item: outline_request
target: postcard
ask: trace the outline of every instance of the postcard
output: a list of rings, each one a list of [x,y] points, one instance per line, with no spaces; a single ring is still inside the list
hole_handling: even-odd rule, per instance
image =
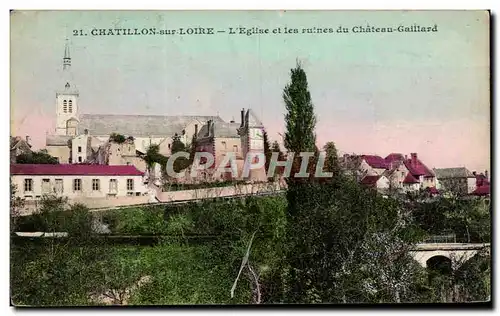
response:
[[[10,14],[10,69],[11,305],[18,307],[83,306],[128,306],[324,304],[343,306],[419,303],[460,303],[491,304],[490,101],[490,13],[486,11],[44,11],[12,10]]]

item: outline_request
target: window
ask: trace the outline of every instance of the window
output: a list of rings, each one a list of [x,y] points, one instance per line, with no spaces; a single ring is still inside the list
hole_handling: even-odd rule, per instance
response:
[[[67,100],[64,100],[63,103],[63,112],[66,113],[67,113],[68,109],[67,102]]]
[[[81,191],[81,179],[74,179],[73,182],[73,190],[76,191]]]
[[[82,157],[80,156],[78,156],[78,162],[81,163],[82,161]]]
[[[50,193],[50,179],[42,179],[42,194],[46,194]]]
[[[109,184],[109,191],[112,192],[117,192],[117,179],[110,179]]]
[[[99,191],[100,189],[100,180],[98,179],[92,179],[92,190],[95,191]]]
[[[78,153],[81,153],[82,151],[82,147],[80,146],[78,146]]]
[[[171,144],[168,144],[168,149],[171,149]]]
[[[221,143],[224,149],[227,149],[227,145],[225,141],[222,141]]]
[[[127,191],[133,191],[134,189],[134,180],[132,179],[127,179]]]
[[[60,194],[64,192],[63,185],[63,179],[55,179],[55,192]]]
[[[32,192],[33,186],[33,179],[25,179],[24,182],[24,192]]]
[[[233,145],[233,152],[238,152],[238,146],[237,145]]]
[[[69,100],[69,104],[68,111],[70,113],[72,113],[72,100]]]

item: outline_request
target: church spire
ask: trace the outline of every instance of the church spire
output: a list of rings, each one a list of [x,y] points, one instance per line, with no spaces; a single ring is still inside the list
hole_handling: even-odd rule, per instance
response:
[[[71,65],[71,59],[70,55],[69,44],[68,39],[66,39],[64,55],[63,60],[63,70],[69,69]]]

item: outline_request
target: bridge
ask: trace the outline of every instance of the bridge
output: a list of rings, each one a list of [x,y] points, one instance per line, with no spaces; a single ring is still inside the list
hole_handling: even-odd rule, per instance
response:
[[[455,269],[478,253],[483,250],[490,251],[490,243],[419,243],[410,252],[417,262],[425,268],[431,264],[431,261],[440,260],[450,261],[452,269]]]

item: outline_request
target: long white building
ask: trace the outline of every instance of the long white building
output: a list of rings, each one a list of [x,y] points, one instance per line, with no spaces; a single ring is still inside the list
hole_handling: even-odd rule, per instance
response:
[[[133,165],[123,166],[94,165],[60,164],[53,165],[47,164],[13,164],[11,167],[11,178],[13,183],[17,188],[16,196],[29,200],[35,200],[39,199],[44,195],[53,195],[64,196],[74,200],[81,200],[98,198],[143,196],[148,194],[148,190],[143,181],[144,173],[138,170]]]

